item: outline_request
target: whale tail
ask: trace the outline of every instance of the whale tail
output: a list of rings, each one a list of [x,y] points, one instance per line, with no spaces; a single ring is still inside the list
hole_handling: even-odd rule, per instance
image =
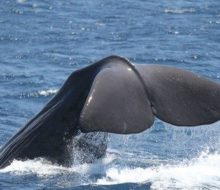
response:
[[[158,65],[133,65],[127,59],[117,56],[110,56],[99,61],[92,65],[72,73],[58,92],[47,105],[1,148],[0,155],[0,168],[7,166],[14,159],[21,159],[41,157],[45,157],[55,162],[63,164],[68,160],[71,155],[68,151],[67,146],[74,136],[78,135],[79,130],[85,133],[99,131],[123,134],[138,133],[145,130],[153,125],[155,117],[172,124],[179,126],[193,126],[212,123],[216,121],[220,120],[220,85],[205,78],[184,70]],[[97,157],[104,155],[106,147],[104,144],[102,150],[99,145],[97,151],[93,151],[95,147],[90,148],[88,147],[89,153]],[[87,147],[91,144],[86,142],[86,146],[79,142],[80,148]],[[105,144],[106,138],[102,138]]]
[[[203,77],[184,70],[160,65],[133,65],[126,60],[120,57],[110,57],[111,66],[102,69],[95,78],[81,113],[80,118],[80,129],[84,132],[101,131],[124,134],[140,132],[150,127],[153,123],[155,116],[164,121],[179,126],[194,126],[213,123],[220,119],[220,85]],[[114,66],[115,59],[119,62],[124,62],[119,67]]]

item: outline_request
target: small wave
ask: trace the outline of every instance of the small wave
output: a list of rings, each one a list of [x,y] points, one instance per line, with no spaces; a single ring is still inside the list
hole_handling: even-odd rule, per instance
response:
[[[45,53],[43,54],[49,57],[60,58],[71,60],[72,60],[72,57],[69,55],[64,54],[60,53]]]
[[[15,80],[24,79],[28,79],[32,77],[36,77],[34,76],[29,76],[25,74],[20,74],[16,75],[9,73],[5,73],[7,74],[1,74],[0,76],[0,80],[3,81]]]
[[[26,2],[26,0],[16,0],[16,2],[21,4]]]
[[[28,92],[22,93],[19,95],[14,95],[14,93],[12,97],[17,96],[19,96],[19,98],[26,98],[39,97],[43,97],[41,96],[46,97],[55,95],[58,91],[58,89],[49,89],[45,90],[40,90],[36,92]]]
[[[56,94],[58,91],[58,89],[49,89],[47,90],[42,90],[37,92],[38,95],[43,96],[48,96]]]
[[[195,12],[195,9],[191,8],[186,9],[188,8],[183,9],[185,8],[181,9],[168,9],[170,8],[164,10],[165,13],[176,14],[178,14],[191,13]]]

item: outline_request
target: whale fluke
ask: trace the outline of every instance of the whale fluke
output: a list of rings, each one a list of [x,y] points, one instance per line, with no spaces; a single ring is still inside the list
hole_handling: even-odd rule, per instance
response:
[[[110,67],[102,69],[97,75],[94,80],[88,96],[81,113],[80,120],[80,127],[83,132],[101,131],[124,134],[134,133],[138,133],[145,130],[150,127],[153,123],[155,116],[164,121],[177,126],[194,126],[213,123],[220,120],[220,85],[199,75],[181,69],[160,65],[146,65],[136,64],[135,66],[122,59],[121,61],[128,64],[123,64],[119,67]]]
[[[138,65],[137,68],[144,80],[148,89],[149,94],[149,98],[154,111],[154,115],[160,119],[164,121],[172,124],[178,126],[194,126],[213,123],[220,120],[220,85],[212,81],[201,76],[188,71],[167,66],[155,65]]]
[[[89,66],[74,72],[70,75],[56,95],[49,101],[47,105],[1,148],[0,155],[0,168],[7,166],[14,159],[32,159],[38,157],[44,157],[60,164],[68,164],[72,153],[74,155],[74,147],[72,147],[73,152],[69,151],[68,145],[80,135],[81,140],[77,143],[77,148],[87,149],[92,158],[99,158],[105,154],[107,139],[104,133],[102,142],[98,145],[92,142],[91,148],[89,142],[85,140],[88,136],[81,133],[95,132],[99,131],[123,134],[138,133],[145,130],[153,125],[155,117],[172,124],[179,126],[194,126],[212,123],[220,120],[220,85],[199,75],[184,70],[162,65],[147,65],[133,64],[123,57],[115,56],[110,56],[99,61]],[[97,133],[90,134],[89,139],[98,139],[91,136],[94,134],[97,138]]]
[[[137,133],[142,131],[148,128],[153,124],[154,118],[151,108],[148,96],[146,93],[145,88],[141,82],[134,69],[130,64],[122,64],[116,67],[113,65],[103,69],[98,73],[94,80],[90,91],[88,95],[81,113],[79,122],[80,128],[83,132],[100,131],[115,133],[125,134],[132,133]]]

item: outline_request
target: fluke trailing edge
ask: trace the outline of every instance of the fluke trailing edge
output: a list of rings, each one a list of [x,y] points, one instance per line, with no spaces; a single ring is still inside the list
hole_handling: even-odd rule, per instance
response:
[[[134,65],[126,59],[118,56],[110,56],[99,61],[85,68],[76,71],[71,74],[59,91],[45,107],[2,147],[0,154],[0,168],[7,166],[14,159],[32,159],[38,157],[45,157],[57,163],[66,164],[70,158],[68,147],[73,138],[77,138],[80,130],[82,133],[95,132],[99,131],[123,134],[138,133],[152,126],[155,116],[164,121],[179,126],[193,126],[212,123],[220,119],[220,85],[216,83],[190,72],[175,68],[159,65]],[[79,148],[88,149],[90,154],[91,158],[99,158],[105,154],[106,146],[106,138],[102,134],[103,143],[93,147],[89,142],[89,135],[85,135],[77,141]],[[97,133],[90,133],[91,140],[93,135],[97,135]]]

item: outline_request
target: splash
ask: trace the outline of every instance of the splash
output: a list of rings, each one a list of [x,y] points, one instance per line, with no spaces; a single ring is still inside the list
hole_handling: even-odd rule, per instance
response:
[[[58,175],[70,176],[82,176],[87,179],[80,182],[80,185],[108,185],[128,183],[143,184],[151,183],[151,189],[161,190],[162,189],[192,189],[194,190],[203,188],[220,187],[220,154],[210,154],[204,151],[200,156],[189,161],[181,162],[177,164],[170,164],[155,166],[151,166],[146,168],[142,167],[131,167],[119,165],[115,165],[114,162],[117,158],[114,156],[109,154],[103,159],[91,164],[74,165],[69,168],[57,165],[55,165],[44,159],[39,159],[23,161],[19,161],[15,160],[11,165],[1,170],[0,173],[9,173],[17,175],[25,175],[32,174],[46,178]],[[100,176],[94,180],[94,176]]]
[[[63,174],[70,174],[74,175],[78,174],[83,175],[92,175],[103,174],[104,176],[105,170],[105,165],[110,163],[111,162],[115,159],[113,155],[108,155],[108,156],[102,159],[96,161],[95,163],[91,164],[75,164],[71,166],[73,167],[66,167],[54,164],[47,160],[42,158],[38,158],[31,160],[22,161],[18,160],[14,160],[11,164],[5,168],[0,170],[0,173],[9,173],[17,175],[25,175],[34,174],[40,177],[49,177],[58,175]]]
[[[199,189],[205,187],[220,187],[220,154],[214,154],[210,155],[204,152],[200,157],[189,161],[173,165],[169,164],[170,165],[162,165],[155,167],[143,168],[137,167],[139,168],[109,168],[106,172],[106,176],[97,180],[96,185],[106,185],[122,183],[147,183],[151,182],[151,189]]]
[[[29,160],[23,161],[15,160],[7,167],[1,170],[0,169],[0,173],[11,173],[17,175],[21,175],[36,174],[39,176],[50,176],[71,171],[71,169],[56,165],[54,165],[50,162],[44,159],[40,158],[39,159]]]
[[[179,188],[184,189],[197,189],[201,188],[205,186],[212,186],[220,187],[220,154],[210,154],[203,152],[200,157],[193,159],[189,161],[173,165],[172,164],[156,166],[157,167],[141,168],[142,167],[131,168],[125,167],[121,168],[121,166],[117,167],[113,165],[107,166],[108,164],[112,162],[115,158],[109,155],[104,159],[92,164],[73,165],[72,167],[68,168],[56,165],[54,165],[48,161],[43,159],[39,159],[23,161],[19,161],[15,160],[11,165],[0,171],[2,173],[7,173],[9,172],[17,175],[34,174],[45,177],[63,174],[69,174],[74,175],[78,174],[86,176],[98,175],[96,174],[102,175],[95,183],[95,185],[109,185],[123,183],[146,183],[151,182],[152,186],[150,187],[153,189],[166,189],[168,188],[175,189]]]

